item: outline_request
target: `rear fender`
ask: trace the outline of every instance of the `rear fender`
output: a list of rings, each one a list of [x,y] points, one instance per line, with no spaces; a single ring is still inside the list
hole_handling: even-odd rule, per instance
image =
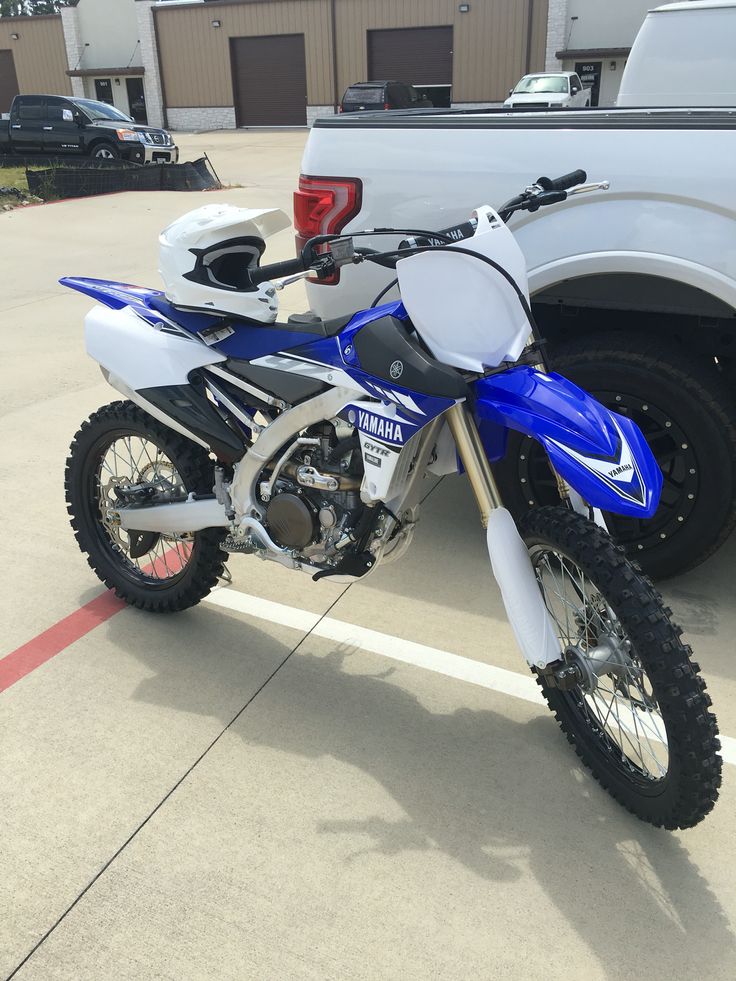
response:
[[[138,312],[149,317],[156,316],[146,304],[149,299],[162,296],[161,291],[112,281],[78,277],[65,277],[59,280],[60,284],[68,288],[81,293],[110,308],[118,310],[130,305]]]
[[[474,385],[476,414],[481,425],[484,421],[532,436],[544,446],[556,471],[593,507],[629,516],[648,518],[657,510],[662,484],[662,474],[639,428],[628,418],[610,411],[577,386],[557,373],[546,374],[525,365],[478,380]]]

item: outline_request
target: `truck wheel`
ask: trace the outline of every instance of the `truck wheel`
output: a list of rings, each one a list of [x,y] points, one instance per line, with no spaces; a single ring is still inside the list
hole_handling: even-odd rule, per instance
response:
[[[736,525],[736,404],[715,367],[661,338],[611,332],[555,346],[550,355],[552,367],[597,397],[606,406],[633,419],[640,426],[662,470],[664,481],[660,505],[652,520],[641,520],[606,513],[609,531],[646,572],[655,578],[668,578],[699,565],[719,548]],[[557,502],[556,483],[541,445],[530,437],[512,433],[506,459],[494,469],[506,504],[518,518],[531,507]]]
[[[91,152],[92,159],[102,159],[111,160],[120,158],[120,151],[112,143],[104,142],[95,144]]]

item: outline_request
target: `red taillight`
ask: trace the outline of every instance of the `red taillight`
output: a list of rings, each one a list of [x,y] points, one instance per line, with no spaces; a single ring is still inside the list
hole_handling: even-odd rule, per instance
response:
[[[387,111],[391,109],[390,104],[386,102],[383,107],[385,111]]]
[[[339,233],[360,211],[362,204],[362,183],[359,179],[335,177],[315,177],[300,175],[298,190],[294,192],[294,223],[297,235],[297,249],[301,250],[307,240],[315,235]],[[327,285],[337,283],[339,279],[339,270],[332,278],[324,280],[313,280]]]

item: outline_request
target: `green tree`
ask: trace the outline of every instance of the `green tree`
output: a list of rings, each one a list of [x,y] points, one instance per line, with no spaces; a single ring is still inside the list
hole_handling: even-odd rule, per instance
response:
[[[0,0],[0,16],[39,15],[59,12],[60,7],[74,5],[75,0]]]

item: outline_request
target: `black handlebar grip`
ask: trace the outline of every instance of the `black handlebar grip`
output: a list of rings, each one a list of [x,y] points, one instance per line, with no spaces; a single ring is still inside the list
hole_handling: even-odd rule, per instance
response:
[[[452,242],[461,241],[473,237],[478,223],[474,220],[469,220],[462,223],[437,231],[435,235],[430,234],[414,236],[399,243],[399,249],[407,249],[415,247],[438,247],[448,244],[448,239]]]
[[[463,223],[440,230],[438,234],[449,238],[453,241],[459,241],[473,237],[478,223],[474,220],[468,220]]]
[[[587,181],[587,174],[585,170],[580,169],[550,181],[550,185],[549,190],[564,191],[575,187]]]
[[[249,271],[250,280],[253,286],[257,286],[266,281],[273,279],[297,274],[305,271],[304,262],[300,256],[294,259],[267,265]]]

